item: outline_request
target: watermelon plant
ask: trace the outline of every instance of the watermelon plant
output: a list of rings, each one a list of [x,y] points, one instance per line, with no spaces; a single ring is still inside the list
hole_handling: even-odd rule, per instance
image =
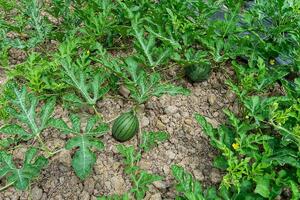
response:
[[[13,162],[13,156],[3,151],[0,151],[0,166],[1,168],[0,173],[0,177],[6,177],[7,181],[7,185],[2,188],[0,188],[0,191],[2,191],[8,187],[12,185],[16,188],[20,190],[26,190],[29,186],[32,180],[36,178],[40,173],[42,169],[46,164],[47,166],[48,160],[43,156],[37,156],[38,150],[35,148],[29,148],[25,154],[23,166],[20,168],[16,166]]]
[[[73,151],[72,165],[76,174],[82,180],[90,175],[96,159],[96,150],[104,149],[100,137],[108,131],[108,125],[103,122],[97,110],[97,103],[104,98],[123,98],[115,94],[122,88],[128,90],[124,97],[134,102],[129,112],[121,113],[113,125],[112,134],[119,142],[128,141],[139,132],[139,108],[153,96],[160,97],[164,94],[175,95],[188,95],[189,91],[182,87],[171,84],[164,71],[178,72],[176,65],[182,66],[182,71],[190,82],[199,82],[208,79],[214,69],[232,68],[235,73],[225,74],[232,79],[227,81],[228,88],[238,97],[235,101],[240,106],[239,113],[234,113],[225,108],[227,122],[218,128],[213,128],[204,116],[196,115],[196,119],[210,139],[212,146],[219,150],[220,154],[216,157],[214,165],[222,170],[225,174],[218,189],[209,188],[202,189],[199,182],[179,167],[171,167],[177,183],[177,199],[299,199],[300,182],[299,145],[299,104],[300,16],[298,1],[288,0],[253,1],[229,0],[224,1],[202,0],[197,1],[183,0],[144,1],[129,0],[125,1],[99,0],[81,1],[62,0],[42,1],[37,0],[15,1],[0,0],[0,81],[10,79],[1,89],[0,100],[1,135],[0,146],[0,179],[7,184],[1,190],[11,186],[24,190],[29,188],[30,184],[40,173],[49,158],[59,152],[48,147],[45,132],[47,128],[53,127],[68,135],[65,149]],[[132,182],[132,188],[127,194],[99,198],[104,199],[142,199],[149,188],[149,183],[162,178],[143,170],[138,165],[142,154],[155,146],[157,142],[165,140],[166,134],[147,132],[139,136],[138,149],[121,145],[117,148],[124,158],[126,174],[130,175]],[[56,103],[64,105],[74,113],[66,121],[52,118]],[[22,167],[13,162],[13,152],[20,147],[29,147]],[[86,121],[78,117],[84,109],[97,114],[87,119],[85,128],[80,126]],[[23,87],[12,86],[9,82],[15,82]],[[176,75],[172,80],[182,77]]]
[[[139,147],[137,151],[133,146],[126,146],[122,144],[118,145],[117,149],[124,159],[125,169],[125,173],[130,176],[131,182],[132,182],[132,186],[131,190],[127,193],[123,195],[119,196],[109,196],[99,197],[100,200],[120,199],[125,200],[131,197],[137,200],[141,200],[144,199],[146,193],[149,189],[149,185],[156,181],[163,179],[159,175],[152,174],[142,169],[138,164],[142,157],[142,154],[149,151],[161,142],[162,142],[168,139],[168,134],[165,132],[144,132],[142,136],[142,143],[137,147]]]
[[[41,137],[42,132],[47,128],[48,123],[52,116],[56,102],[55,98],[49,98],[45,103],[40,109],[40,112],[37,113],[36,110],[39,103],[38,98],[31,93],[28,93],[26,87],[22,87],[20,91],[16,86],[12,86],[12,96],[6,96],[10,100],[9,103],[10,103],[6,110],[9,115],[16,119],[15,123],[6,124],[0,128],[0,133],[5,134],[6,136],[14,138],[18,140],[24,140],[26,141],[31,139],[38,140],[43,149],[51,156],[51,152],[48,148],[44,143]]]
[[[80,119],[77,115],[71,114],[70,120],[73,126],[69,127],[66,122],[61,119],[50,119],[49,126],[53,127],[59,130],[64,134],[72,134],[75,136],[68,140],[65,146],[65,149],[68,150],[75,148],[77,149],[72,159],[72,165],[77,176],[82,180],[89,176],[92,171],[94,165],[96,161],[96,154],[91,150],[94,148],[97,150],[103,150],[104,146],[103,142],[98,138],[102,136],[109,130],[109,126],[104,123],[99,123],[99,116],[92,116],[87,120],[85,129],[81,132],[81,123]]]

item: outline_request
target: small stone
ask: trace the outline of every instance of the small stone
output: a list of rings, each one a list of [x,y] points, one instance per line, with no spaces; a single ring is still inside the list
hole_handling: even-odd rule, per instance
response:
[[[104,184],[107,190],[111,190],[112,186],[110,181],[106,181]],[[100,187],[100,189],[101,189],[101,188]]]
[[[164,124],[159,120],[157,120],[156,123],[156,127],[160,130],[164,130],[166,128]]]
[[[219,115],[219,113],[218,112],[214,112],[213,115],[213,117],[218,117]]]
[[[69,167],[71,166],[67,166],[61,163],[59,163],[58,168],[61,172],[67,172],[68,171],[68,167]]]
[[[185,119],[184,122],[188,125],[192,125],[192,122],[194,122],[190,119]]]
[[[166,124],[170,122],[170,120],[168,116],[166,115],[161,115],[160,118],[162,122],[162,123]]]
[[[167,188],[167,186],[165,182],[161,181],[156,181],[152,183],[154,184],[153,185],[157,188],[159,189],[163,189]]]
[[[217,169],[212,169],[212,172],[211,170],[210,176],[212,183],[219,183],[221,181],[222,177],[218,171]]]
[[[178,119],[182,117],[181,116],[179,113],[176,113],[174,116],[174,118]]]
[[[234,101],[236,98],[236,94],[229,90],[228,90],[226,94],[226,97],[225,98],[230,102],[234,102]]]
[[[139,162],[139,165],[142,169],[147,170],[149,170],[151,167],[151,162],[146,161],[142,160]]]
[[[203,181],[205,178],[202,172],[198,170],[195,170],[194,173],[195,178],[200,181]]]
[[[166,153],[167,157],[171,159],[174,159],[176,156],[176,154],[170,150],[169,149]]]
[[[166,165],[164,165],[163,168],[163,170],[165,174],[169,174],[170,170],[170,167]]]
[[[22,147],[18,148],[14,150],[14,158],[16,159],[23,160],[24,158],[25,153],[27,149],[25,147]]]
[[[40,188],[36,186],[32,188],[31,192],[32,200],[40,200],[42,198],[43,194],[43,190]]]
[[[89,178],[85,180],[84,183],[84,190],[88,192],[88,193],[92,193],[94,189],[95,185],[95,182],[93,178]]]
[[[157,194],[151,195],[152,196],[148,199],[151,200],[161,200],[162,198],[160,193],[155,193]]]
[[[63,150],[65,151],[61,151],[57,156],[58,156],[58,161],[66,166],[71,166],[71,156],[69,151]]]
[[[179,109],[175,106],[167,106],[165,109],[165,113],[168,114],[175,114],[178,110]]]
[[[116,194],[120,195],[126,192],[126,188],[125,186],[126,184],[122,176],[115,176],[114,178],[113,176],[111,180],[112,186]]]
[[[148,109],[155,109],[156,106],[154,105],[156,104],[150,101],[148,102],[147,102],[145,107]]]
[[[208,101],[211,106],[214,105],[215,105],[217,97],[216,99],[216,96],[214,94],[210,94],[208,97]]]
[[[80,195],[79,199],[82,200],[89,200],[90,198],[90,196],[88,192],[84,191],[80,194]]]
[[[123,97],[128,98],[130,94],[130,92],[125,86],[121,85],[119,89],[119,92]]]
[[[149,125],[150,123],[149,119],[147,117],[143,116],[141,120],[141,127],[145,127]]]

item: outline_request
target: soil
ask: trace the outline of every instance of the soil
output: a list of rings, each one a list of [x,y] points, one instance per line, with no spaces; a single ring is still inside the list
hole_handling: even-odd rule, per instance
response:
[[[145,198],[149,200],[170,199],[174,199],[174,182],[170,170],[171,165],[177,164],[183,167],[194,175],[202,184],[205,187],[218,184],[222,178],[221,172],[212,167],[212,161],[217,152],[210,146],[208,138],[202,131],[200,127],[196,122],[194,118],[194,113],[199,113],[205,116],[215,127],[224,121],[224,115],[221,111],[226,108],[238,113],[238,106],[234,96],[226,87],[224,83],[225,78],[223,73],[217,72],[212,74],[209,80],[201,83],[191,84],[183,80],[177,84],[182,84],[191,90],[191,96],[171,96],[165,95],[159,98],[153,98],[143,106],[144,111],[142,116],[140,117],[142,129],[146,131],[167,131],[170,135],[170,139],[143,156],[140,166],[144,169],[165,177],[162,181],[156,182],[150,189]],[[80,181],[73,172],[71,165],[71,158],[74,152],[65,150],[62,151],[51,158],[48,165],[43,171],[39,178],[32,183],[30,190],[25,192],[17,191],[11,187],[0,193],[0,199],[7,200],[27,199],[40,200],[58,200],[62,199],[71,200],[82,200],[95,199],[99,195],[122,194],[130,189],[130,183],[129,178],[124,174],[122,160],[116,149],[117,142],[112,138],[110,132],[102,138],[106,146],[102,152],[97,152],[97,161],[91,176],[84,181]],[[111,120],[118,116],[121,112],[126,111],[130,108],[131,104],[127,99],[111,97],[109,96],[97,104],[98,110],[103,115],[106,120]],[[48,129],[43,134],[44,140],[51,149],[58,149],[62,148],[67,140],[66,136],[53,129]],[[20,147],[14,151],[15,159],[23,159],[23,155],[26,149],[25,147]],[[57,107],[56,116],[66,118],[68,113],[60,107]],[[0,70],[0,84],[4,82],[5,76]],[[134,139],[124,144],[130,144],[134,145],[138,142]]]

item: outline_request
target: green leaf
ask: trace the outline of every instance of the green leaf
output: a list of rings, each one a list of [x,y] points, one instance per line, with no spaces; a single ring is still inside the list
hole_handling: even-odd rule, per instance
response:
[[[77,149],[72,159],[72,165],[75,172],[78,177],[82,180],[89,176],[92,171],[94,165],[96,161],[96,154],[91,150],[94,148],[98,150],[103,150],[104,146],[103,142],[96,137],[101,136],[109,130],[109,126],[107,124],[99,122],[99,116],[92,116],[87,120],[87,124],[85,128],[85,131],[81,131],[81,120],[77,115],[71,114],[69,117],[73,127],[69,127],[63,120],[59,119],[54,119],[50,121],[49,125],[60,130],[64,133],[70,133],[76,135],[68,140],[65,146],[66,150]]]
[[[20,90],[14,86],[11,91],[14,93],[14,97],[7,96],[11,103],[9,108],[7,110],[10,115],[18,120],[18,121],[17,124],[6,125],[0,129],[0,132],[7,134],[15,135],[19,135],[22,139],[27,140],[34,137],[42,132],[46,128],[49,121],[54,110],[55,105],[56,101],[55,98],[50,98],[41,108],[41,112],[37,112],[37,106],[39,103],[38,99],[32,94],[27,92],[26,88],[24,87]],[[25,128],[18,124],[18,123],[23,124],[28,126]]]
[[[18,135],[22,137],[22,138],[26,138],[30,137],[30,134],[26,131],[20,126],[16,124],[9,124],[11,125],[6,125],[0,128],[0,132],[5,134],[12,135]]]
[[[256,186],[256,187],[254,192],[257,193],[266,198],[269,198],[270,192],[270,181],[269,177],[263,176],[265,177],[263,177],[260,176],[255,178]]]
[[[48,125],[48,126],[58,129],[63,133],[66,134],[73,133],[74,130],[68,127],[68,125],[61,119],[50,119]]]
[[[37,149],[33,148],[29,148],[31,149],[27,150],[22,168],[16,168],[16,167],[13,163],[12,159],[12,155],[8,154],[4,152],[0,152],[0,165],[1,167],[0,172],[0,176],[6,176],[7,178],[8,183],[10,183],[14,185],[18,190],[26,190],[28,187],[31,181],[35,178],[40,174],[42,168],[46,165],[47,165],[48,161],[45,157],[41,156],[36,157],[37,153]]]
[[[140,161],[141,157],[141,154],[136,152],[133,146],[118,145],[117,148],[118,152],[124,157],[124,162],[126,166],[125,171],[128,174],[132,173],[137,170],[136,163],[136,162]]]
[[[205,200],[205,196],[204,198],[203,193],[201,186],[201,184],[192,177],[192,175],[186,172],[185,172],[183,168],[175,165],[174,165],[170,168],[172,169],[172,173],[175,178],[177,182],[176,189],[176,191],[182,194],[183,194],[183,198],[194,200]]]
[[[189,90],[179,86],[177,86],[170,84],[160,84],[161,78],[159,74],[160,73],[153,73],[149,75],[141,68],[139,68],[137,64],[134,60],[130,59],[126,60],[127,65],[126,69],[129,74],[131,79],[125,80],[125,84],[128,89],[131,93],[131,97],[137,102],[140,104],[145,102],[150,98],[153,96],[161,97],[164,94],[174,95],[183,94],[181,95],[186,95],[191,94]]]
[[[147,152],[154,148],[159,142],[163,142],[167,140],[169,137],[169,135],[165,132],[144,132],[142,135],[142,144],[141,142],[140,147],[146,152]]]
[[[82,97],[87,104],[91,105],[95,105],[97,101],[105,95],[111,88],[105,83],[107,78],[107,74],[105,72],[99,73],[98,72],[91,74],[83,70],[90,63],[84,58],[84,54],[81,59],[78,59],[76,63],[72,63],[70,56],[65,58],[60,61],[63,68],[64,72],[67,77],[66,82],[67,83],[75,88]],[[77,104],[81,104],[83,102],[77,95],[73,94],[67,94],[64,98],[65,100],[70,101]]]
[[[68,93],[70,94],[67,94],[63,96],[63,100],[71,103],[77,105],[81,105],[85,103],[77,96],[77,95],[73,93]]]
[[[49,98],[46,103],[42,108],[41,115],[41,128],[45,128],[50,118],[53,113],[55,108],[56,100],[55,98]]]
[[[156,181],[158,181],[162,179],[162,177],[142,171],[138,174],[134,176],[131,176],[131,179],[133,183],[133,186],[131,190],[129,190],[133,193],[134,193],[136,199],[139,200],[140,200],[144,199],[146,193],[149,189],[149,185]]]
[[[188,95],[190,94],[190,90],[187,89],[182,87],[177,86],[170,84],[165,84],[157,86],[154,90],[153,95],[159,97],[164,94],[168,94],[173,96],[176,95],[180,94],[183,95]]]
[[[76,152],[72,159],[72,167],[73,167],[76,174],[81,180],[83,180],[87,177],[88,177],[92,170],[94,163],[95,165],[96,159],[96,158],[95,154],[91,152],[88,148],[81,148],[80,150],[76,151]]]
[[[208,123],[206,119],[204,119],[206,118],[198,114],[196,114],[195,117],[196,121],[200,124],[205,133],[212,138],[215,138],[216,136],[216,131],[210,123]]]

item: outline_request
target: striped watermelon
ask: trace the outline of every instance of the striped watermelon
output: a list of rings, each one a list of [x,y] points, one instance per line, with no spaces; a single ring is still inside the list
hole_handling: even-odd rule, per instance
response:
[[[135,136],[139,129],[139,123],[138,118],[134,113],[133,111],[125,113],[124,113],[117,118],[114,123],[112,129],[112,134],[114,138],[118,141],[123,142],[130,140],[131,138]]]

